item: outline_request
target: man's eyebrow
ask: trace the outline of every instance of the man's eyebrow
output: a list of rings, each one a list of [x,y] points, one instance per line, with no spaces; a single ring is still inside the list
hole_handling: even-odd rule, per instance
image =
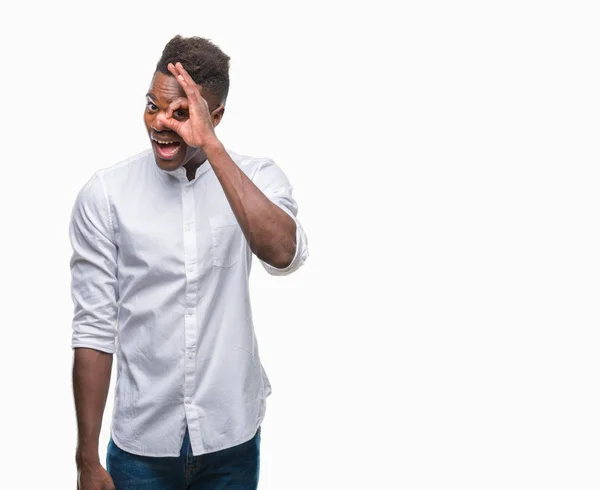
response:
[[[152,100],[153,102],[157,102],[157,100],[158,100],[156,96],[150,92],[146,94],[146,98],[148,98]],[[170,98],[166,100],[167,105],[168,104],[181,97],[176,95],[176,96]]]

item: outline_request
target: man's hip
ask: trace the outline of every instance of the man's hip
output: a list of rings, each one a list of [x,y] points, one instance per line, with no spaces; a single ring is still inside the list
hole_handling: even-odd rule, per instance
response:
[[[118,447],[111,438],[108,445],[107,456],[107,469],[113,480],[117,490],[178,490],[189,489],[216,490],[220,489],[237,490],[257,490],[260,464],[260,446],[261,430],[260,426],[252,439],[239,445],[218,451],[197,456],[193,456],[187,427],[179,457],[153,457],[136,455],[125,451]]]

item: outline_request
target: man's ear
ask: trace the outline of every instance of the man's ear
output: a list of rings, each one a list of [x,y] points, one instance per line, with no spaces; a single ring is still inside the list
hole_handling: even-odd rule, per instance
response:
[[[225,109],[224,105],[220,105],[218,108],[213,111],[212,111],[211,115],[213,126],[214,127],[216,127],[220,122],[223,117]]]

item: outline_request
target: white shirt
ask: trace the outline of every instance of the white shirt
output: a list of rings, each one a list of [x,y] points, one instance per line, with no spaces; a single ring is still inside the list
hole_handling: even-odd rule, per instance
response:
[[[152,151],[148,150],[114,166],[98,171],[83,188],[76,199],[71,220],[70,237],[73,250],[71,265],[74,312],[72,348],[84,347],[117,354],[117,376],[111,435],[116,445],[131,453],[154,457],[179,456],[187,423],[194,456],[239,445],[252,438],[263,420],[271,386],[261,363],[253,325],[249,295],[249,277],[253,255],[210,163],[206,161],[197,169],[195,179],[189,183],[184,168],[166,172],[156,165]],[[271,275],[287,275],[298,269],[308,257],[307,238],[296,217],[298,208],[292,194],[293,188],[280,168],[270,159],[243,156],[227,150],[232,159],[269,199],[289,214],[297,224],[295,257],[289,267],[278,269],[260,261]]]

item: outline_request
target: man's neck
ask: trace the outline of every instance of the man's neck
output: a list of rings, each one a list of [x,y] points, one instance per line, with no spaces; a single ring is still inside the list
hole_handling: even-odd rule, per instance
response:
[[[195,162],[190,162],[184,165],[183,167],[185,168],[188,181],[190,181],[194,180],[196,174],[196,170],[203,164],[208,161],[205,158],[201,163]]]

